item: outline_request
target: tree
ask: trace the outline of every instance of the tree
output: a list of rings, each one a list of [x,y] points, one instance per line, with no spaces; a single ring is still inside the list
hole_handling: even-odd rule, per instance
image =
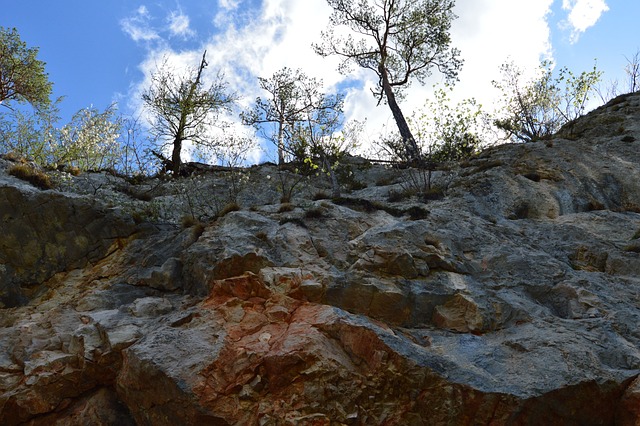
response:
[[[627,85],[626,90],[630,93],[634,93],[640,89],[640,50],[638,50],[631,58],[625,57],[627,64],[625,67],[625,71],[627,78]]]
[[[266,99],[257,97],[253,108],[241,113],[242,122],[246,125],[251,125],[263,133],[264,137],[276,145],[278,153],[278,165],[285,164],[285,155],[291,142],[292,131],[298,121],[303,120],[304,113],[310,109],[320,96],[317,88],[321,86],[321,82],[304,74],[300,69],[294,70],[284,67],[269,78],[259,77],[260,87],[269,94]],[[262,126],[266,124],[272,124],[274,128],[272,133],[267,133]]]
[[[55,124],[60,120],[59,113],[59,106],[61,98],[45,106],[41,106],[37,109],[30,109],[18,108],[0,116],[0,152],[9,153],[31,160],[41,166],[46,166],[54,163],[58,145],[58,130]]]
[[[70,123],[59,129],[57,134],[58,144],[55,155],[55,163],[76,167],[81,170],[91,170],[114,169],[121,158],[120,132],[122,127],[122,119],[116,115],[116,105],[112,104],[102,112],[93,107],[84,108],[75,113]]]
[[[410,119],[411,124],[416,130],[416,135],[422,151],[422,155],[427,157],[432,162],[460,161],[468,158],[478,152],[481,144],[481,136],[485,122],[482,108],[474,98],[464,100],[452,107],[446,88],[450,92],[452,87],[439,88],[434,91],[434,100],[427,100],[422,111]]]
[[[160,140],[171,141],[172,147],[171,167],[175,176],[179,175],[181,163],[181,153],[183,142],[188,141],[196,145],[207,145],[212,143],[208,130],[214,125],[221,110],[229,109],[236,99],[236,95],[227,91],[227,86],[220,72],[209,87],[205,88],[202,74],[207,65],[205,51],[199,66],[191,70],[184,76],[180,77],[170,70],[166,63],[153,74],[151,86],[143,93],[142,98],[146,106],[152,114],[152,133]]]
[[[537,76],[530,80],[525,79],[524,72],[513,63],[506,63],[501,66],[502,82],[493,81],[493,85],[503,93],[504,115],[495,119],[495,125],[506,133],[508,137],[516,141],[535,141],[546,138],[554,134],[565,124],[570,122],[583,115],[589,99],[601,77],[602,72],[598,71],[595,65],[592,71],[584,72],[577,76],[565,67],[560,69],[557,77],[553,78],[553,67],[551,62],[543,61],[539,67]]]
[[[139,117],[120,117],[121,128],[119,140],[120,150],[120,157],[116,165],[117,170],[122,174],[131,177],[139,177],[151,175],[153,170],[157,168],[157,162],[151,151],[152,143],[150,140],[150,135],[144,130]]]
[[[344,96],[339,94],[327,96],[322,93],[316,104],[311,108],[305,111],[295,128],[295,148],[304,159],[307,166],[314,170],[318,170],[327,175],[331,183],[332,189],[332,198],[340,198],[340,188],[336,174],[336,170],[342,157],[356,146],[358,136],[362,129],[362,123],[353,121],[344,125],[343,118]]]
[[[640,50],[637,50],[634,55],[630,57],[624,56],[627,63],[624,68],[624,72],[626,76],[625,80],[622,84],[622,88],[620,88],[621,84],[617,78],[610,80],[604,90],[600,84],[595,89],[601,99],[602,103],[606,103],[620,95],[630,93],[634,93],[640,89]]]
[[[82,109],[75,113],[71,121],[60,128],[55,125],[60,119],[58,106],[61,101],[61,97],[55,102],[34,110],[15,109],[8,119],[0,118],[0,151],[9,152],[28,159],[43,167],[74,166],[81,170],[97,170],[116,167],[121,158],[122,151],[119,141],[122,118],[117,116],[115,105],[111,105],[102,112],[92,107]]]
[[[344,73],[349,72],[352,64],[375,72],[378,77],[378,86],[373,92],[379,103],[385,100],[390,108],[402,138],[406,158],[410,160],[419,159],[419,149],[396,99],[402,96],[402,89],[410,84],[412,77],[423,84],[435,66],[449,81],[455,80],[462,63],[457,49],[451,47],[450,30],[452,20],[457,18],[452,11],[455,0],[326,0],[334,10],[330,18],[330,28],[322,34],[323,44],[314,46],[315,51],[322,56],[336,55],[344,59],[339,69]],[[346,26],[353,34],[343,37],[335,35],[334,27]]]
[[[45,71],[45,63],[37,59],[38,48],[27,48],[26,43],[22,42],[16,29],[8,29],[0,26],[0,106],[6,101],[27,102],[36,107],[49,105],[52,86]]]

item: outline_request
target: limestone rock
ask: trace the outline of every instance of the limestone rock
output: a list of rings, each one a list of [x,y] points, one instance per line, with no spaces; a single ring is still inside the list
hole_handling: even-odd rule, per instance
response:
[[[243,170],[251,184],[237,198],[243,209],[187,228],[178,224],[180,194],[193,189],[195,203],[208,204],[232,175],[224,170],[163,183],[157,180],[124,190],[125,182],[103,174],[80,177],[60,190],[40,191],[5,174],[5,160],[0,160],[0,404],[1,425],[352,424],[492,424],[640,425],[640,254],[637,248],[640,222],[640,93],[624,96],[580,119],[547,142],[496,146],[460,166],[434,172],[433,181],[447,196],[424,205],[416,198],[390,202],[389,196],[414,169],[399,170],[358,161],[348,165],[361,185],[343,200],[311,199],[329,187],[321,180],[310,180],[285,209],[279,205],[271,176],[279,171],[270,164]],[[151,193],[158,214],[135,225],[125,210],[107,207],[110,198],[122,203],[127,194]],[[89,190],[99,181],[101,196],[92,198]],[[404,214],[413,208],[430,213],[421,215]],[[128,201],[139,206],[153,201]]]

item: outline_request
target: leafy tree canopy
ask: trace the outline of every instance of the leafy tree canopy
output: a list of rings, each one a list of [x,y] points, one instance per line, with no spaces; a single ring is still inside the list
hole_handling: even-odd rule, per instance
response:
[[[38,49],[28,47],[20,38],[17,30],[0,27],[0,104],[5,106],[10,101],[27,102],[36,107],[50,105],[50,97],[52,90],[52,84],[48,79],[48,75],[45,71],[45,63],[37,59]]]
[[[379,102],[386,101],[392,112],[401,135],[407,159],[419,159],[419,149],[396,99],[414,78],[423,83],[435,67],[449,80],[455,80],[462,63],[457,49],[451,47],[450,31],[451,23],[456,17],[452,11],[455,1],[448,0],[326,0],[333,9],[328,30],[322,33],[323,43],[314,47],[315,51],[322,56],[336,55],[343,58],[340,70],[345,73],[350,71],[352,65],[371,70],[378,75],[378,86],[373,91]],[[346,27],[351,31],[345,36],[336,34],[337,27]]]
[[[229,109],[236,99],[236,95],[228,91],[227,84],[219,72],[212,84],[206,87],[203,78],[203,72],[207,65],[205,51],[199,66],[189,71],[186,75],[180,76],[165,63],[153,74],[151,86],[143,93],[142,97],[145,104],[152,116],[152,131],[159,140],[164,142],[169,141],[173,146],[171,162],[173,174],[177,175],[180,171],[182,143],[188,141],[196,145],[211,145],[215,143],[210,133],[210,127],[216,124],[218,115],[221,110]]]
[[[544,60],[540,65],[536,78],[526,79],[523,71],[511,62],[506,63],[501,66],[502,80],[492,82],[502,93],[503,114],[494,121],[497,127],[506,132],[507,136],[515,141],[535,141],[547,138],[554,134],[565,124],[583,115],[588,102],[601,78],[602,72],[597,70],[595,64],[591,71],[585,71],[577,75],[565,67],[559,69],[555,77],[553,70],[553,63]]]

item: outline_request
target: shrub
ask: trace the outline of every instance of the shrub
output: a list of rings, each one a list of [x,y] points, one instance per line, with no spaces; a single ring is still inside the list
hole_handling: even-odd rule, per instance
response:
[[[28,164],[18,163],[20,164],[14,164],[8,171],[9,174],[18,178],[26,181],[39,188],[44,190],[53,188],[53,184],[49,175],[43,172]]]
[[[565,67],[559,69],[556,77],[553,76],[553,63],[544,60],[540,65],[536,76],[532,79],[527,79],[523,70],[512,62],[506,63],[501,66],[502,81],[493,81],[493,86],[502,92],[502,103],[504,107],[504,114],[494,120],[494,124],[515,142],[527,142],[547,139],[559,130],[563,125],[568,124],[583,115],[589,99],[602,75],[595,65],[591,71],[576,75]],[[566,134],[571,137],[572,131],[570,124]]]

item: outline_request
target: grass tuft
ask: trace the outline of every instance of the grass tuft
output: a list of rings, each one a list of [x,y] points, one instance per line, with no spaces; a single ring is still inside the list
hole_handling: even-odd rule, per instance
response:
[[[52,180],[47,174],[39,170],[28,164],[17,163],[10,167],[8,171],[9,174],[19,179],[26,181],[39,188],[44,190],[51,189],[54,187]]]
[[[217,216],[219,218],[223,217],[229,213],[241,210],[241,208],[237,202],[231,202],[227,204],[220,210],[220,211]]]

